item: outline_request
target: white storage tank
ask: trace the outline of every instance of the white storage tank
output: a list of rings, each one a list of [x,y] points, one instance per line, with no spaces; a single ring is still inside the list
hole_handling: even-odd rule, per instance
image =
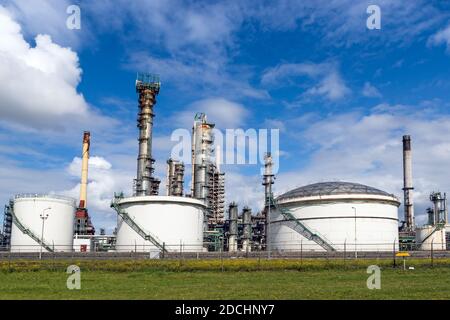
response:
[[[304,186],[285,193],[277,198],[278,209],[271,213],[269,231],[269,241],[273,250],[297,251],[301,250],[310,251],[325,251],[324,247],[308,239],[292,228],[298,221],[337,251],[392,251],[395,247],[398,251],[398,209],[400,202],[395,196],[386,192],[361,184],[345,182],[325,182]],[[282,215],[279,210],[284,210],[288,213],[288,217],[291,222],[286,221],[286,214]]]
[[[426,226],[416,228],[416,242],[419,246],[417,247],[421,250],[425,250],[428,251],[432,249],[435,250],[446,250],[446,229],[433,226]]]
[[[164,196],[140,196],[120,199],[117,203],[119,210],[127,216],[131,221],[125,222],[122,215],[118,215],[117,233],[116,250],[128,252],[148,252],[162,249],[156,246],[149,240],[144,239],[144,235],[149,235],[168,251],[173,252],[182,250],[184,252],[199,252],[203,251],[203,227],[205,206],[203,202],[195,199],[182,197]]]
[[[71,251],[73,247],[74,218],[76,207],[76,203],[74,199],[66,197],[54,195],[44,195],[31,194],[27,195],[18,195],[14,198],[13,213],[13,221],[11,237],[11,252],[39,252],[42,247],[42,252],[62,252]],[[42,230],[43,224],[45,228]]]

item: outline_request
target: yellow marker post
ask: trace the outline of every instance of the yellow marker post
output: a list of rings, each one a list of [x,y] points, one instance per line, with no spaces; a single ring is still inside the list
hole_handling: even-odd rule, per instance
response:
[[[399,252],[395,255],[398,257],[402,257],[403,259],[403,265],[405,271],[406,269],[406,257],[408,257],[411,255],[407,252]]]

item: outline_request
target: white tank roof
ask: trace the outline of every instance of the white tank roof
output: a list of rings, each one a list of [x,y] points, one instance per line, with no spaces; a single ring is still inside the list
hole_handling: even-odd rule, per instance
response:
[[[176,203],[196,205],[204,207],[206,207],[206,206],[203,201],[198,200],[193,198],[173,196],[136,196],[134,197],[130,197],[124,198],[119,201],[120,204],[131,203],[143,203],[141,202],[150,203],[148,202],[155,203]]]
[[[300,187],[287,192],[278,197],[277,201],[281,203],[315,200],[322,199],[320,200],[358,199],[362,199],[385,200],[394,202],[400,204],[396,196],[375,188],[363,184],[347,182],[322,182]]]
[[[75,199],[71,197],[52,194],[34,194],[30,193],[28,194],[18,194],[14,196],[14,200],[16,201],[31,200],[41,199],[42,200],[55,200],[69,203],[74,206],[76,205],[76,201]]]

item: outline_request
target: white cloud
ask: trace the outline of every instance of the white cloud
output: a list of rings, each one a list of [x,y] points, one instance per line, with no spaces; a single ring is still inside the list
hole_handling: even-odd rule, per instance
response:
[[[126,172],[119,169],[114,169],[111,163],[102,157],[94,156],[89,159],[88,198],[88,207],[95,216],[99,216],[106,215],[106,217],[114,217],[113,212],[110,208],[110,204],[113,197],[114,192],[124,191],[125,193],[130,194],[131,192],[132,180],[131,172]],[[75,157],[71,163],[67,166],[67,172],[75,179],[80,180],[81,172],[81,158]],[[60,192],[60,193],[79,199],[80,182],[77,185],[70,189]]]
[[[208,116],[208,121],[216,124],[216,128],[221,130],[241,128],[250,114],[248,110],[243,105],[223,98],[210,98],[197,101],[189,105],[187,109],[175,115],[173,121],[182,128],[192,128],[194,117],[196,113],[204,113]]]
[[[163,82],[166,81],[192,96],[200,96],[216,94],[225,95],[233,97],[246,97],[258,99],[270,98],[266,90],[256,88],[250,84],[251,73],[247,71],[244,67],[231,67],[228,63],[226,56],[211,56],[200,55],[192,57],[178,56],[166,58],[159,58],[150,55],[146,52],[131,53],[130,60],[126,66],[128,69],[137,70],[152,70],[153,73],[157,73],[163,75]]]
[[[450,25],[447,26],[447,27],[439,31],[429,38],[428,43],[430,45],[438,46],[443,44],[446,45],[447,52],[450,53]]]
[[[266,70],[262,77],[261,82],[267,86],[269,85],[277,87],[282,87],[288,85],[299,85],[298,77],[307,77],[313,79],[315,83],[309,85],[310,87],[303,93],[307,96],[323,96],[329,100],[334,101],[342,98],[349,94],[350,90],[346,85],[339,72],[336,65],[333,63],[324,62],[319,64],[309,63],[301,63],[297,64],[293,63],[289,63],[281,64],[273,68]]]
[[[350,93],[350,89],[346,86],[341,77],[337,72],[332,72],[324,77],[319,84],[307,90],[306,95],[312,95],[325,96],[327,99],[332,101],[340,99],[344,97]]]
[[[0,61],[0,81],[2,85],[0,89],[0,115],[3,120],[11,120],[18,123],[35,127],[52,126],[57,126],[64,121],[64,117],[68,116],[88,118],[89,108],[83,96],[77,92],[76,88],[81,78],[81,71],[77,54],[70,49],[61,47],[53,42],[49,35],[38,35],[35,40],[37,45],[33,48],[24,40],[19,24],[13,20],[7,10],[0,6]]]
[[[238,29],[243,20],[239,4],[225,2],[203,3],[195,3],[183,1],[164,0],[148,1],[137,0],[132,2],[124,0],[99,0],[87,2],[84,6],[94,17],[98,26],[107,30],[123,29],[129,26],[129,16],[133,17],[134,25],[139,32],[133,33],[141,39],[149,43],[156,43],[163,46],[173,53],[182,51],[190,46],[189,50],[194,50],[203,54],[213,51],[215,52],[222,51],[224,47],[231,44],[232,33]],[[144,38],[140,37],[142,32],[146,33],[152,29],[152,36]],[[133,38],[133,34],[126,34],[127,38]],[[106,15],[112,19],[103,19]]]
[[[246,6],[245,11],[265,29],[283,31],[297,29],[307,32],[313,32],[319,35],[325,45],[340,47],[348,47],[354,44],[361,45],[362,43],[370,47],[376,45],[386,47],[386,44],[396,43],[401,44],[420,40],[424,33],[434,28],[447,18],[445,13],[441,12],[434,3],[424,0],[410,1],[406,2],[402,1],[380,0],[375,1],[369,0],[354,1],[350,0],[285,0],[274,3],[267,1],[264,5],[254,6],[250,4]],[[389,30],[389,32],[368,32],[366,25],[367,14],[365,9],[372,4],[378,4],[382,11],[382,30]]]
[[[37,34],[48,34],[57,42],[66,46],[77,47],[81,45],[81,37],[87,38],[89,35],[89,28],[83,28],[81,33],[79,30],[69,30],[66,26],[66,21],[69,15],[66,13],[67,7],[75,3],[69,0],[35,0],[31,1],[27,0],[6,0],[4,5],[8,11],[12,14],[13,18],[20,23],[23,27],[25,35],[34,37]],[[82,11],[82,21],[86,22],[84,15],[84,11]]]
[[[365,82],[362,92],[363,96],[368,97],[377,98],[382,97],[382,96],[379,90],[369,82]]]

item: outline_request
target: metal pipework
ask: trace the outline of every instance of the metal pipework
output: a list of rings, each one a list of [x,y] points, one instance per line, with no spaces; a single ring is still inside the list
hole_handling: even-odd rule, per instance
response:
[[[184,173],[185,169],[184,164],[179,161],[174,160],[170,158],[167,162],[167,185],[166,183],[167,193],[166,191],[167,196],[183,196]]]
[[[243,219],[243,237],[242,250],[245,252],[250,252],[251,250],[252,227],[252,223],[251,219],[252,213],[250,208],[246,207],[243,210],[243,215],[242,213]]]
[[[232,252],[236,252],[238,247],[237,239],[238,233],[238,208],[237,204],[233,202],[229,206],[229,251]]]
[[[157,195],[160,181],[157,179],[153,178],[153,166],[155,161],[152,157],[152,131],[154,114],[153,109],[156,102],[156,97],[159,93],[160,87],[159,77],[154,75],[144,74],[138,74],[138,78],[136,82],[136,88],[139,98],[138,126],[139,130],[139,153],[137,161],[137,177],[135,181],[135,195],[140,196]]]
[[[428,220],[430,221],[432,225],[443,224],[441,225],[446,225],[448,222],[447,197],[446,199],[446,193],[442,194],[441,192],[432,192],[430,195],[430,200],[433,204],[432,217]]]
[[[404,192],[404,208],[405,224],[406,231],[413,231],[415,226],[414,219],[414,211],[412,189],[413,191],[412,174],[412,166],[411,143],[411,139],[409,135],[405,135],[403,138],[403,164],[404,186],[403,190]]]
[[[88,173],[88,167],[90,147],[90,132],[86,131],[85,131],[83,136],[82,157],[81,183],[80,188],[80,201],[79,208],[87,208],[87,195]]]

